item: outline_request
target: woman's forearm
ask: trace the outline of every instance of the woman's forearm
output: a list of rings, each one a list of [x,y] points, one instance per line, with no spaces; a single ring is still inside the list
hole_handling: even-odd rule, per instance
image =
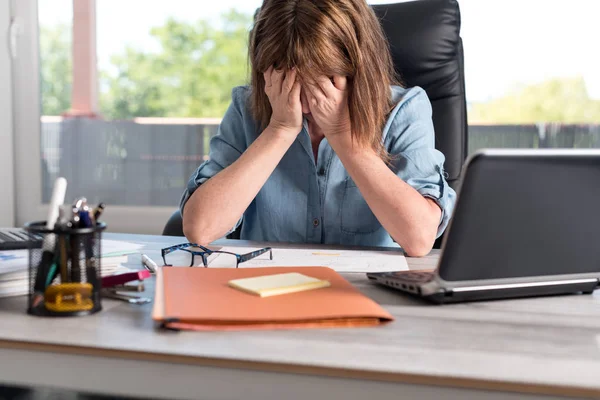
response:
[[[225,235],[235,224],[258,193],[294,141],[296,136],[269,126],[262,133],[235,162],[202,184],[192,195],[186,204],[183,213],[183,232],[190,242],[205,245]]]
[[[332,147],[361,192],[367,203],[381,224],[398,244],[411,256],[422,256],[427,254],[433,246],[441,216],[441,208],[432,200],[424,197],[412,187],[397,176],[390,170],[374,151],[367,149],[359,149],[352,145],[347,134],[348,140],[344,138],[335,138],[329,139]]]

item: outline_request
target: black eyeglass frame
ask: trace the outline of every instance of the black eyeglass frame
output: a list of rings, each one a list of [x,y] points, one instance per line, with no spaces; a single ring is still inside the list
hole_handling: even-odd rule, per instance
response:
[[[191,254],[191,260],[190,267],[194,267],[195,256],[200,256],[202,259],[204,267],[208,268],[208,256],[216,253],[229,254],[235,256],[236,260],[236,268],[238,268],[240,263],[250,260],[263,254],[269,251],[270,260],[273,260],[272,251],[272,247],[267,247],[245,254],[238,254],[226,251],[214,250],[209,249],[204,246],[193,243],[184,243],[161,249],[161,253],[163,260],[164,266],[174,266],[166,262],[166,255],[178,250],[186,251]],[[203,251],[195,251],[188,248],[190,247],[197,247]]]

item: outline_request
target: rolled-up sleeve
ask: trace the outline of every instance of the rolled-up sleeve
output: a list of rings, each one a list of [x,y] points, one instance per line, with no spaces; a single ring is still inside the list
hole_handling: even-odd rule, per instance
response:
[[[451,217],[456,198],[456,193],[447,183],[444,168],[445,156],[435,148],[435,137],[430,100],[422,89],[417,87],[409,90],[394,110],[396,114],[391,120],[386,139],[388,150],[392,157],[392,168],[397,175],[421,194],[435,201],[442,210],[442,214],[437,234],[437,238],[443,233]]]
[[[232,90],[232,102],[228,108],[222,120],[217,133],[210,141],[209,158],[201,164],[191,176],[183,193],[180,203],[180,209],[182,216],[187,202],[197,188],[209,179],[236,161],[246,149],[246,140],[244,132],[244,118],[242,114],[243,110],[246,105],[244,97],[246,88],[239,87]],[[238,227],[242,220],[241,218],[236,225],[229,231],[232,232]]]

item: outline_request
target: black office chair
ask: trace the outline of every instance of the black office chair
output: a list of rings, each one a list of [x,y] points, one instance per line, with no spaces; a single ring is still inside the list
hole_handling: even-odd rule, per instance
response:
[[[372,6],[389,41],[395,68],[405,86],[420,86],[427,92],[433,108],[433,119],[436,135],[436,148],[446,156],[445,167],[448,182],[452,188],[458,189],[463,164],[467,154],[467,119],[462,41],[460,35],[460,12],[457,0],[421,0],[409,2]],[[172,215],[164,229],[163,235],[182,235],[181,218],[178,210]],[[230,236],[239,239],[239,230]],[[437,240],[436,247],[440,246],[441,241]]]
[[[459,187],[462,169],[468,150],[468,132],[462,38],[460,36],[460,10],[457,0],[420,0],[408,2],[372,6],[380,21],[389,43],[395,68],[404,85],[408,87],[419,86],[425,90],[432,104],[432,113],[436,139],[436,148],[444,154],[446,159],[444,167],[449,185],[457,191]],[[434,247],[439,249],[442,239],[436,240]]]
[[[162,233],[163,236],[183,236],[182,216],[179,210],[176,210],[170,217],[165,226]]]
[[[456,0],[420,0],[410,2],[380,5],[374,5],[373,9],[380,20],[390,46],[395,68],[405,86],[420,86],[426,91],[432,104],[434,125],[436,136],[436,147],[446,156],[445,169],[448,175],[447,179],[451,187],[457,190],[463,164],[467,154],[467,120],[462,40],[460,36],[460,10]]]

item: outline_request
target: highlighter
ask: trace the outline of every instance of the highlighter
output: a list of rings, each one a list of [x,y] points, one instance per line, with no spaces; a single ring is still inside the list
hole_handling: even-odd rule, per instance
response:
[[[43,251],[40,263],[37,268],[34,286],[34,295],[32,301],[33,308],[37,306],[44,300],[44,292],[46,288],[46,282],[51,271],[52,266],[55,262],[54,255],[56,240],[55,234],[47,233],[44,238],[42,247]],[[55,182],[49,207],[48,216],[46,222],[46,229],[53,230],[59,215],[59,206],[64,203],[67,184],[66,178],[58,177]]]

